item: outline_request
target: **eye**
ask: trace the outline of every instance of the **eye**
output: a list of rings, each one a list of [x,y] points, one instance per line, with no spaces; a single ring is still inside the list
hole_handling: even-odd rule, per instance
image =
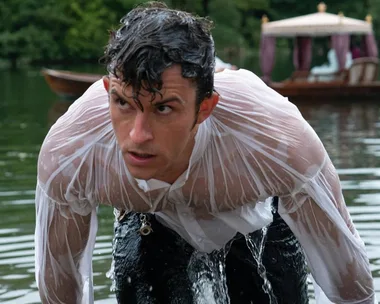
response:
[[[157,107],[157,110],[159,114],[163,114],[166,115],[172,112],[172,108],[169,106],[165,105],[161,105]]]
[[[124,100],[120,98],[116,98],[115,101],[115,102],[118,106],[121,109],[125,110],[131,108],[131,106]]]

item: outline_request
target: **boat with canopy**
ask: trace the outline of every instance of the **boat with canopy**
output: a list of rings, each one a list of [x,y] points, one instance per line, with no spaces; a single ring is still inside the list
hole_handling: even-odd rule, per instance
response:
[[[374,36],[371,16],[367,15],[364,21],[346,17],[343,13],[333,14],[327,12],[325,3],[319,3],[317,13],[271,22],[264,15],[262,19],[262,30],[260,46],[260,65],[263,80],[274,89],[283,95],[292,99],[319,99],[324,98],[337,99],[357,98],[363,99],[373,98],[380,93],[380,84],[377,80],[378,74],[378,50]],[[310,82],[310,70],[312,59],[312,43],[314,37],[331,37],[332,47],[335,51],[339,67],[337,71],[331,76],[329,81],[319,80],[317,76]],[[293,57],[294,71],[289,78],[281,82],[271,82],[271,75],[275,62],[276,38],[289,38],[294,39]],[[346,68],[347,53],[349,52],[351,35],[362,35],[362,57],[354,60],[349,68]]]

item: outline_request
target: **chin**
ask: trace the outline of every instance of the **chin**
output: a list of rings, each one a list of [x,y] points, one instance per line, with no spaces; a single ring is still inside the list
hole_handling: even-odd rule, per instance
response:
[[[128,169],[133,178],[144,180],[149,180],[153,178],[154,178],[154,173],[156,173],[151,171],[153,170],[142,169],[140,168],[128,167]]]

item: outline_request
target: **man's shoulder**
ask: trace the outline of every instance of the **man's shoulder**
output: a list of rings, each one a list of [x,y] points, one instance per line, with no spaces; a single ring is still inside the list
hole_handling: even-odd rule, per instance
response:
[[[219,103],[216,109],[223,109],[228,111],[228,116],[233,117],[238,120],[242,120],[248,123],[249,121],[254,122],[262,116],[265,115],[274,120],[289,116],[299,116],[298,108],[286,98],[267,85],[255,74],[247,70],[241,69],[236,71],[221,72],[219,76],[215,76],[215,88],[219,96]]]
[[[107,94],[100,79],[95,83],[77,100],[74,103],[64,115],[59,118],[49,131],[41,147],[38,163],[39,178],[43,184],[49,181],[61,184],[61,182],[68,183],[78,175],[85,176],[88,171],[94,169],[94,161],[96,154],[95,148],[99,147],[104,155],[104,150],[114,151],[112,143],[115,143],[109,112]]]

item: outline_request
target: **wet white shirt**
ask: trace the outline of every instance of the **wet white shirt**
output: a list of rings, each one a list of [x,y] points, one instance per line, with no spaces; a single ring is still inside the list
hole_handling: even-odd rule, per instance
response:
[[[37,219],[36,226],[36,278],[42,295],[54,302],[76,299],[77,303],[93,303],[91,260],[97,228],[96,208],[101,203],[120,209],[155,213],[161,223],[173,229],[198,250],[208,252],[222,247],[238,232],[245,234],[264,227],[272,221],[269,199],[279,195],[279,212],[303,246],[311,273],[329,300],[335,303],[374,303],[374,287],[365,247],[352,222],[343,198],[337,173],[319,138],[294,105],[264,84],[257,76],[246,70],[226,71],[215,74],[215,89],[220,95],[220,101],[213,113],[199,128],[188,168],[173,185],[157,180],[136,180],[128,172],[114,134],[109,113],[108,97],[101,80],[92,85],[51,128],[42,146],[38,163],[38,180],[36,194]],[[213,218],[201,219],[195,214],[208,213]]]

